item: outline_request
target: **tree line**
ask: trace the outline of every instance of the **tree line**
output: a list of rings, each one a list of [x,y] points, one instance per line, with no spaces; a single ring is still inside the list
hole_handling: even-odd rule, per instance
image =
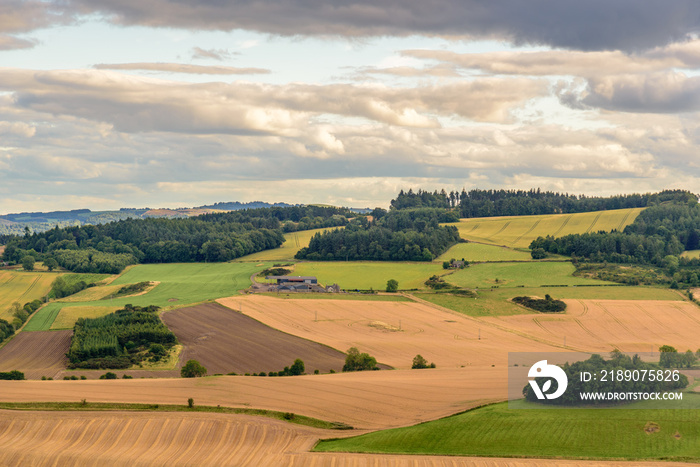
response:
[[[619,195],[608,197],[592,197],[547,191],[543,191],[538,188],[527,190],[484,190],[478,189],[446,192],[445,190],[431,192],[420,190],[416,192],[401,190],[396,199],[391,201],[391,209],[408,209],[428,207],[456,210],[462,218],[527,215],[540,215],[562,213],[572,213],[642,207],[646,207],[667,202],[686,203],[696,201],[696,196],[685,190],[667,190],[655,193]]]

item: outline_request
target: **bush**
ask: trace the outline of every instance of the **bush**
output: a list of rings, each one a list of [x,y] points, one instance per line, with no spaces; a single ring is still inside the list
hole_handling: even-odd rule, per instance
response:
[[[434,368],[436,367],[434,363],[428,364],[427,360],[419,354],[414,357],[412,364],[412,369],[417,369]]]
[[[389,292],[394,293],[398,291],[399,283],[395,279],[391,279],[387,281],[386,292]]]
[[[207,369],[201,365],[198,361],[194,360],[190,360],[181,368],[181,376],[185,378],[204,377],[207,373]]]
[[[547,313],[562,312],[566,309],[566,303],[560,300],[554,300],[548,293],[545,299],[537,299],[525,296],[520,296],[512,298],[513,302],[538,311]]]
[[[304,374],[305,370],[305,366],[303,361],[300,359],[296,359],[290,368],[289,373],[293,376],[300,375]]]
[[[25,378],[25,374],[17,370],[12,370],[14,371],[6,372],[0,372],[0,380],[24,380]]]
[[[531,251],[531,257],[534,259],[542,259],[546,258],[547,254],[545,250],[542,248],[536,248]]]
[[[188,402],[187,400],[188,406],[189,408],[193,408],[194,406],[194,402],[193,398],[188,398]]]
[[[25,271],[34,271],[35,259],[33,256],[26,256],[22,258],[21,262],[22,266]]]
[[[286,420],[294,420],[295,418],[295,414],[290,412],[287,412],[283,414],[283,418]]]
[[[110,380],[114,379],[118,379],[117,375],[115,373],[111,372],[104,373],[106,374],[101,375],[99,379],[110,379]]]
[[[375,358],[366,353],[360,353],[358,349],[352,346],[347,352],[345,363],[342,370],[344,372],[373,370],[377,369],[377,362]]]

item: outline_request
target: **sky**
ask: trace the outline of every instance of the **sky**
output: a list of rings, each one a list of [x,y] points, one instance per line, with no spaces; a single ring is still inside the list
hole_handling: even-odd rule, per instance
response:
[[[103,210],[124,207],[190,207],[222,201],[255,201],[331,204],[354,207],[386,207],[400,189],[540,189],[587,195],[607,195],[681,188],[700,194],[700,11],[695,0],[346,0],[3,0],[0,4],[0,213],[77,209]]]

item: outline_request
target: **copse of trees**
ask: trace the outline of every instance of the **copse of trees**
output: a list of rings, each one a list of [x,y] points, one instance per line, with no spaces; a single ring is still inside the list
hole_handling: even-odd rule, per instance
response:
[[[345,229],[337,229],[318,233],[312,237],[308,247],[302,248],[297,254],[295,258],[313,260],[367,260],[390,261],[430,261],[441,254],[461,239],[455,226],[440,226],[442,211],[435,209],[420,209],[407,211],[391,211],[369,222],[363,217],[348,224]]]
[[[549,294],[545,294],[545,299],[539,299],[526,296],[518,296],[513,298],[512,301],[529,308],[546,313],[556,313],[565,311],[566,307],[566,303],[561,300],[554,300]]]
[[[342,370],[344,372],[378,370],[376,359],[367,353],[360,353],[356,347],[352,347],[347,352],[345,363]]]

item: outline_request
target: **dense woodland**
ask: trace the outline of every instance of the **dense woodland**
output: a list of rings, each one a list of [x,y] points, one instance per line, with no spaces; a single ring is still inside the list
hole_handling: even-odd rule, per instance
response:
[[[392,209],[408,209],[426,207],[449,209],[456,209],[461,218],[527,215],[537,215],[563,213],[574,213],[650,206],[670,201],[685,203],[696,200],[696,196],[689,192],[680,190],[669,190],[656,193],[622,195],[609,197],[587,197],[583,195],[572,195],[534,189],[528,190],[475,190],[452,191],[448,193],[444,190],[431,193],[427,191],[402,191],[391,203]]]
[[[266,208],[204,215],[185,219],[128,219],[101,225],[91,225],[52,229],[46,232],[30,234],[27,230],[24,236],[9,237],[3,257],[4,261],[19,262],[24,256],[32,256],[39,261],[50,257],[55,258],[60,266],[75,272],[104,273],[119,273],[127,265],[136,263],[203,262],[222,262],[267,249],[279,247],[284,241],[283,232],[323,227],[344,226],[352,214],[346,209],[329,207],[307,206],[306,207]]]
[[[441,254],[461,239],[455,226],[439,226],[441,222],[458,221],[456,215],[440,209],[424,208],[411,210],[392,210],[388,212],[375,208],[371,222],[364,218],[348,224],[345,229],[337,229],[315,234],[307,248],[302,248],[297,254],[295,258],[313,260],[372,260],[395,261],[430,261]]]

